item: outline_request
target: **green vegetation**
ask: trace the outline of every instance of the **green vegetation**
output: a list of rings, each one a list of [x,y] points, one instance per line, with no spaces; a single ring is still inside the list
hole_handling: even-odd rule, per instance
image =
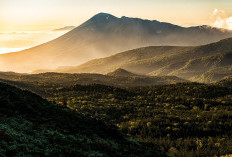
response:
[[[123,132],[144,142],[152,142],[163,151],[169,152],[177,156],[210,156],[227,154],[232,153],[232,139],[231,135],[232,125],[232,89],[223,87],[193,83],[181,84],[152,87],[119,89],[117,88],[99,85],[82,86],[78,85],[71,87],[61,88],[53,90],[54,94],[49,100],[59,102],[64,102],[64,98],[69,108],[76,111],[105,121],[111,124],[115,124]]]
[[[117,126],[118,130],[123,133],[134,138],[143,143],[153,143],[155,147],[162,151],[167,152],[176,156],[188,156],[192,157],[199,156],[216,156],[232,154],[232,88],[229,86],[230,78],[214,84],[186,83],[181,83],[169,85],[162,85],[146,87],[116,87],[96,84],[88,85],[74,85],[65,81],[63,83],[54,77],[48,81],[50,79],[39,79],[36,77],[41,75],[33,75],[34,79],[11,81],[4,81],[19,87],[28,89],[42,96],[51,102],[58,104],[71,110],[87,117],[91,117],[99,121],[103,121],[109,126]],[[42,74],[49,76],[53,74]],[[69,76],[73,75],[65,74]]]
[[[64,107],[58,106],[57,104],[51,103],[30,92],[21,90],[2,83],[0,83],[0,156],[5,156],[9,157],[18,156],[73,156],[94,157],[123,156],[127,157],[142,156],[165,156],[165,155],[156,150],[153,144],[146,144],[138,142],[131,138],[123,135],[115,129],[115,127],[111,125],[105,125],[102,121],[87,117],[72,111]]]

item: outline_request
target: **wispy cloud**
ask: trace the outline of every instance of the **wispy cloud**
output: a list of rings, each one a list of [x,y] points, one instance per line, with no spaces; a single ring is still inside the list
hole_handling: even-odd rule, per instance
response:
[[[211,18],[212,18],[214,22],[212,24],[213,27],[215,27],[227,29],[232,30],[232,16],[227,16],[225,11],[223,10],[222,10],[215,8],[214,10]]]

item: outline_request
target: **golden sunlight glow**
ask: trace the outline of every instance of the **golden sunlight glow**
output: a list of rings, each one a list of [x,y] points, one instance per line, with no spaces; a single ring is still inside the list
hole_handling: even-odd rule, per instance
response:
[[[28,48],[28,47],[24,48],[0,48],[0,54],[7,53],[20,51]]]
[[[228,27],[228,29],[232,30],[232,17],[226,19],[226,23]]]
[[[25,31],[23,32],[15,31],[13,32],[0,32],[0,54],[5,53],[19,51],[23,49],[35,46],[46,42],[56,38],[62,35],[68,31]]]

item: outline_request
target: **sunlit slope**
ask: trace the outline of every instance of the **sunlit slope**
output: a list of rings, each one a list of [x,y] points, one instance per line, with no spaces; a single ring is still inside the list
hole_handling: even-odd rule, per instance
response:
[[[57,71],[64,72],[82,72],[103,73],[107,73],[119,68],[122,68],[139,74],[143,74],[154,76],[164,75],[168,75],[175,76],[194,81],[207,82],[211,82],[220,80],[227,76],[232,76],[232,38],[228,38],[230,39],[225,39],[218,42],[206,45],[194,47],[147,47],[124,52],[109,57],[98,59],[93,60],[79,66],[63,69],[61,70],[57,69]]]
[[[122,17],[118,18],[109,14],[101,13],[96,15],[78,27],[57,39],[35,47],[20,52],[8,54],[0,55],[0,71],[7,71],[28,72],[40,69],[53,69],[59,66],[71,66],[78,65],[92,59],[96,58],[109,56],[120,52],[136,48],[147,46],[171,45],[175,46],[177,45],[188,46],[205,44],[220,40],[232,36],[231,32],[227,30],[223,30],[206,26],[191,27],[187,28],[182,27],[168,23],[164,23],[157,21],[152,21],[135,18]]]

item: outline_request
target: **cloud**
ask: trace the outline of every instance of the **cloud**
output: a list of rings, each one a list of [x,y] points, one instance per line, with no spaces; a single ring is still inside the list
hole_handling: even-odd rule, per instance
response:
[[[211,18],[214,22],[212,24],[213,27],[222,28],[232,30],[232,16],[227,16],[224,10],[220,10],[216,8],[214,10]]]
[[[29,46],[34,45],[39,44],[35,41],[25,40],[1,40],[0,38],[0,48],[6,47],[7,48],[16,48],[27,47],[31,47]]]
[[[0,32],[0,34],[13,35],[22,35],[35,34],[47,34],[51,32],[45,31],[30,31],[20,32],[16,31],[14,32]]]
[[[75,26],[65,26],[67,27],[59,28],[52,31],[69,31],[75,28]]]

